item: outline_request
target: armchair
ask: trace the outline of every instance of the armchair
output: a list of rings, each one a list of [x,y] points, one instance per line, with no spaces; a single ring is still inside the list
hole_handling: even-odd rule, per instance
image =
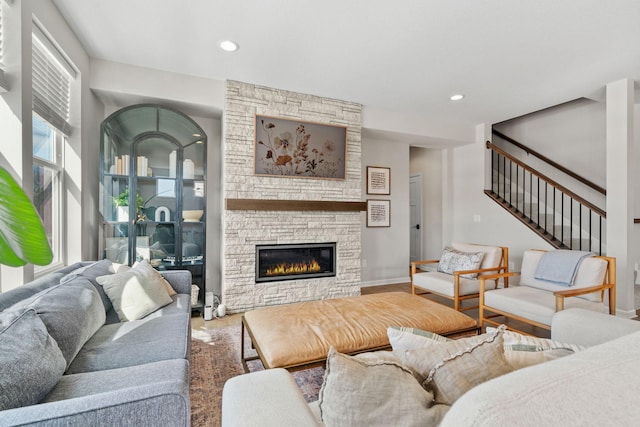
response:
[[[450,273],[441,271],[418,271],[418,266],[429,264],[442,264],[449,248],[445,248],[440,259],[417,261],[411,263],[411,271],[412,293],[415,295],[434,294],[452,300],[455,310],[462,311],[478,308],[478,305],[465,307],[460,306],[462,301],[479,297],[480,285],[480,278],[490,274],[494,275],[498,273],[508,273],[508,248],[506,247],[453,242],[450,247],[456,252],[462,253],[462,257],[482,253],[479,267],[462,270],[455,270]],[[489,289],[497,287],[498,279],[501,278],[508,283],[509,274],[494,278],[491,282],[487,277],[485,286]]]
[[[616,295],[615,291],[616,277],[616,258],[601,256],[590,256],[582,260],[576,272],[573,284],[569,286],[535,278],[537,267],[545,251],[539,250],[529,250],[524,252],[521,273],[494,274],[480,278],[479,316],[480,326],[503,324],[502,318],[500,322],[493,320],[499,317],[512,319],[550,331],[553,314],[567,308],[579,308],[605,312],[615,315]],[[504,288],[496,289],[492,286],[494,280],[507,275],[521,274],[519,286],[509,287],[506,281]],[[509,329],[526,334],[526,333],[509,324]]]

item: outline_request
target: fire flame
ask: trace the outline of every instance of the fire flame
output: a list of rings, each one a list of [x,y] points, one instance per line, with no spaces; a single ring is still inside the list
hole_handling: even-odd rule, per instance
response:
[[[315,260],[310,261],[312,262],[306,263],[282,264],[267,268],[266,275],[269,276],[296,274],[312,273],[321,271],[321,265]]]

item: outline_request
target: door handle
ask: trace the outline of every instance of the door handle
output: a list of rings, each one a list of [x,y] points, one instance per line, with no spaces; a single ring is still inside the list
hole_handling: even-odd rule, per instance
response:
[[[420,225],[418,224],[414,227],[419,230],[420,229]]]

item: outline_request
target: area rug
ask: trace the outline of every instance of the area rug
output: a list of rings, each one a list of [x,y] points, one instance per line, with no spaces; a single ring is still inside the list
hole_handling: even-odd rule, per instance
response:
[[[230,378],[244,373],[240,358],[240,337],[241,329],[240,324],[213,329],[192,329],[190,378],[191,420],[191,426],[217,427],[221,425],[221,413],[222,391],[225,382]],[[308,402],[317,400],[319,391],[323,381],[324,369],[320,367],[292,373],[303,395]],[[251,372],[264,369],[259,361],[250,361],[248,365]],[[245,337],[245,355],[256,355],[255,350],[251,349],[248,337]]]

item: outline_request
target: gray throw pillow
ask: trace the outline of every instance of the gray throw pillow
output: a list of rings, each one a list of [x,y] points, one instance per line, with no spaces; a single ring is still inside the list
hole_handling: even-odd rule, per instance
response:
[[[18,311],[10,311],[0,312],[0,411],[8,409],[37,404],[50,392],[62,377],[66,366],[66,362],[56,342],[49,334],[46,327],[33,309]]]

